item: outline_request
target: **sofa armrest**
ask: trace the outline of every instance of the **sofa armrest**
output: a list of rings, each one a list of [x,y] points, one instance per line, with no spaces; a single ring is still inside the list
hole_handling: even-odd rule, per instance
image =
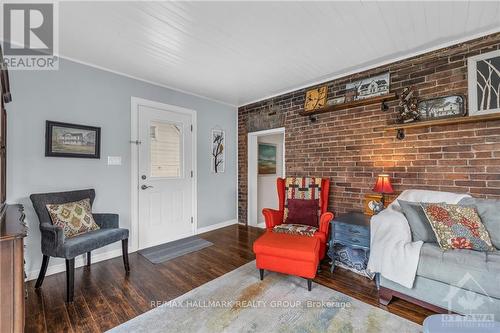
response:
[[[319,232],[321,232],[328,236],[329,229],[330,225],[330,223],[333,219],[334,218],[334,214],[331,212],[324,212],[320,217],[319,228]]]
[[[117,214],[105,213],[96,213],[92,214],[95,221],[98,226],[102,229],[106,229],[119,228],[119,215]]]
[[[62,247],[65,241],[65,237],[62,228],[54,225],[48,224],[41,224],[40,227],[42,244],[42,253],[48,255],[57,256],[58,249]]]
[[[283,223],[283,212],[277,210],[266,208],[265,207],[262,211],[263,216],[264,215],[266,227],[267,229],[271,229],[275,226]]]

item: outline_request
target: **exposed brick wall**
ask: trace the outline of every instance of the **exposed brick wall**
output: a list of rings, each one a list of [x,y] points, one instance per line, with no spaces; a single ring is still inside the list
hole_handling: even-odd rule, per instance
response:
[[[456,125],[438,126],[407,130],[405,140],[396,140],[394,132],[385,132],[384,128],[388,123],[392,123],[397,115],[397,101],[390,102],[388,112],[382,112],[379,104],[319,114],[317,122],[313,123],[305,116],[298,113],[303,107],[306,88],[297,91],[239,108],[238,124],[239,138],[238,146],[239,174],[239,221],[247,222],[247,129],[249,116],[255,118],[255,114],[283,113],[285,130],[285,158],[287,175],[328,177],[333,181],[330,199],[330,209],[337,213],[362,209],[364,194],[370,193],[376,175],[380,173],[390,173],[397,193],[405,189],[415,188],[471,193],[475,196],[500,198],[500,121],[494,121]],[[454,94],[467,95],[467,57],[500,49],[500,34],[495,34],[328,82],[330,97],[343,95],[346,83],[388,71],[391,75],[390,91],[399,93],[403,87],[410,86],[414,87],[419,98],[428,98]]]

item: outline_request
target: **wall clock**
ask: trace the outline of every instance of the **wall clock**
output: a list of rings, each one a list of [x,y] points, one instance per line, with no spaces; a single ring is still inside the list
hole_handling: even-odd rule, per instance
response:
[[[327,85],[324,85],[324,86],[312,89],[307,91],[306,94],[304,109],[306,111],[311,111],[319,109],[325,107],[326,103],[327,95]]]
[[[381,206],[381,201],[382,195],[378,194],[366,194],[364,197],[364,214],[369,216],[373,216],[374,215],[382,209],[387,207],[394,199],[394,197],[390,196],[386,197],[384,207]]]

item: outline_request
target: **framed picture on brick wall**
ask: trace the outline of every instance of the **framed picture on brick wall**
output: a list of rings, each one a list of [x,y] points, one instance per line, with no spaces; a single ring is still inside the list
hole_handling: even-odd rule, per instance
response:
[[[481,115],[500,112],[500,50],[482,54],[468,58],[468,83],[469,105],[469,116]]]

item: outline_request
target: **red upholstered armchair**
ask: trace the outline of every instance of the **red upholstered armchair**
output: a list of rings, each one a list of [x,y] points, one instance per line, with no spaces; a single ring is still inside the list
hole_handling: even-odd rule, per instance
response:
[[[277,178],[277,188],[279,203],[279,210],[265,208],[262,210],[265,220],[267,230],[272,230],[277,225],[284,223],[284,220],[287,198],[293,198],[292,190],[289,183],[293,183],[297,186],[302,186],[296,184],[306,184],[307,187],[312,180],[314,186],[320,187],[319,197],[320,201],[320,207],[319,230],[313,235],[320,240],[320,260],[324,258],[326,251],[326,244],[328,237],[330,222],[333,218],[334,214],[327,211],[330,180],[325,178],[321,179],[311,178]]]

